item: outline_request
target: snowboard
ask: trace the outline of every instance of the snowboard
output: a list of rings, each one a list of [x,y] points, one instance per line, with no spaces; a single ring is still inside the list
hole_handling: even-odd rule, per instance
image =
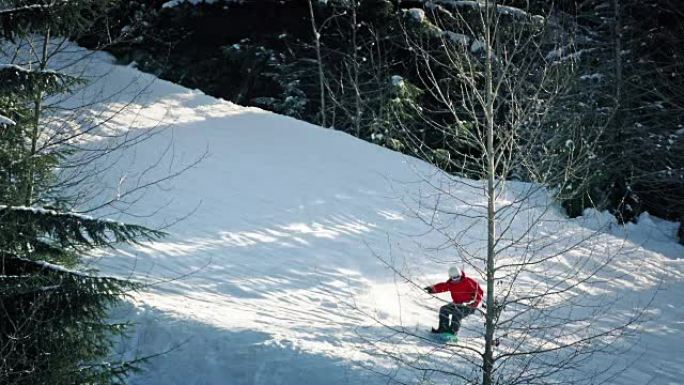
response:
[[[436,340],[435,341],[448,344],[449,343],[456,344],[459,340],[459,339],[457,335],[450,333],[439,333],[432,331],[430,333],[432,339]]]

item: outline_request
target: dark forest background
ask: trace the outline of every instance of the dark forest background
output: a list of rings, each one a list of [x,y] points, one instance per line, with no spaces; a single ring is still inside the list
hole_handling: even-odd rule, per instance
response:
[[[442,28],[440,12],[465,12],[450,1],[331,0],[326,2],[306,0],[264,1],[222,1],[194,4],[181,2],[173,7],[163,7],[164,2],[128,1],[113,11],[109,22],[130,37],[107,47],[124,63],[136,62],[138,67],[166,79],[244,105],[256,106],[336,129],[391,148],[423,157],[436,157],[446,150],[444,134],[426,128],[404,109],[404,114],[397,113],[397,100],[429,107],[433,101],[421,91],[415,61],[405,39],[406,27],[432,32],[436,42],[443,36],[433,31]],[[622,221],[633,221],[643,210],[664,218],[677,220],[684,216],[684,65],[684,4],[675,0],[636,1],[632,0],[544,1],[530,0],[501,2],[544,17],[546,22],[566,31],[565,41],[550,41],[545,48],[573,60],[574,94],[564,100],[564,107],[548,130],[581,121],[591,135],[601,136],[591,181],[577,181],[582,188],[564,197],[563,204],[571,216],[580,215],[586,206],[610,210]],[[399,126],[420,131],[429,150],[417,152],[406,144]],[[397,95],[391,84],[393,75],[416,87],[413,92]],[[103,36],[91,36],[80,41],[90,47],[103,43]],[[475,177],[467,168],[444,165],[449,171]],[[327,84],[321,93],[317,53]],[[423,11],[426,20],[410,23],[416,9]],[[321,36],[317,51],[315,27]],[[504,177],[525,179],[524,175],[508,175]],[[467,31],[440,31],[463,34]],[[402,122],[395,121],[402,114]]]

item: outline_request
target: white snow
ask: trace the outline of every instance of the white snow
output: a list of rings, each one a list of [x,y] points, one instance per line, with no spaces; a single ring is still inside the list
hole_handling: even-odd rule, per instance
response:
[[[580,78],[581,80],[596,81],[600,81],[605,77],[603,74],[599,73],[592,73],[594,74],[589,74],[581,75]]]
[[[419,8],[411,8],[406,11],[410,18],[416,22],[420,23],[424,21],[426,16],[424,10]]]
[[[247,0],[171,0],[162,4],[162,8],[172,8],[180,5],[186,3],[193,5],[204,4],[212,4],[218,1],[225,3],[243,3]]]
[[[443,31],[443,35],[452,42],[452,43],[461,45],[466,46],[470,44],[470,37],[466,35],[449,31]]]
[[[28,73],[28,72],[48,74],[54,74],[58,73],[55,70],[51,69],[42,70],[38,69],[33,69],[26,66],[19,65],[10,63],[0,63],[0,69],[10,69],[14,70],[18,72],[24,72]]]
[[[481,50],[485,49],[486,45],[482,41],[478,39],[474,39],[471,45],[470,49],[472,53],[476,53],[480,51]]]
[[[582,56],[586,53],[592,52],[596,50],[595,48],[573,50],[573,47],[565,46],[556,49],[548,52],[545,59],[552,62],[557,63],[563,62],[571,60],[580,60]]]
[[[8,63],[1,63],[0,65],[0,69],[13,69],[19,72],[29,72],[30,70],[22,66],[14,64]]]
[[[566,47],[559,47],[559,48],[549,51],[546,56],[546,60],[554,60],[559,58],[563,56]]]
[[[92,277],[92,275],[85,274],[79,271],[71,269],[66,268],[60,265],[55,264],[44,261],[32,261],[21,259],[31,263],[42,266],[46,269],[62,272],[68,273],[74,275],[85,277]],[[47,288],[42,288],[45,289]]]
[[[80,213],[74,212],[61,212],[51,209],[47,209],[43,207],[37,206],[9,206],[0,204],[0,210],[9,209],[13,211],[29,211],[35,213],[50,215],[65,215],[76,218],[79,218],[83,220],[92,220],[97,219],[92,216],[86,215]],[[105,218],[98,218],[98,220],[117,224],[122,224],[121,222],[115,221]]]
[[[2,115],[0,115],[0,125],[14,125],[16,124],[13,120]]]
[[[379,352],[383,349],[415,360],[416,366],[430,365],[466,372],[473,367],[419,338],[405,338],[392,330],[423,331],[435,325],[440,300],[421,292],[420,287],[445,279],[449,264],[463,265],[464,253],[479,255],[485,250],[484,223],[478,216],[486,206],[481,182],[447,178],[423,162],[356,139],[348,135],[256,109],[242,107],[152,77],[130,67],[113,65],[109,56],[98,54],[89,57],[90,71],[100,74],[87,89],[62,103],[69,105],[99,94],[98,103],[90,107],[93,119],[103,119],[103,135],[91,138],[93,145],[122,140],[116,133],[151,132],[139,144],[121,149],[94,162],[104,164],[93,183],[97,188],[83,208],[116,199],[94,214],[156,227],[165,227],[171,237],[122,250],[116,255],[100,254],[90,261],[104,273],[130,277],[151,284],[111,316],[139,323],[132,338],[119,344],[124,355],[168,353],[150,361],[146,371],[134,375],[129,382],[134,385],[243,384],[387,384],[386,373],[405,381],[415,381],[422,373],[403,367]],[[572,243],[594,233],[594,229],[608,229],[580,247],[561,254],[549,271],[564,270],[576,259],[617,255],[600,284],[581,286],[586,296],[619,299],[614,312],[591,328],[609,327],[618,316],[654,297],[638,344],[615,359],[627,368],[606,383],[624,385],[681,383],[684,355],[678,354],[684,342],[684,248],[675,242],[676,224],[643,215],[638,224],[619,227],[611,215],[589,210],[579,219],[567,220],[554,205],[546,212],[548,197],[542,190],[521,206],[515,199],[536,186],[510,182],[500,202],[523,211],[511,222],[512,234],[522,234],[531,216],[544,215],[544,220],[530,234],[539,242]],[[431,216],[452,234],[461,234],[462,249],[444,248],[444,236],[428,231],[423,221],[435,199],[435,185],[452,196],[439,206],[472,217],[455,219],[446,214]],[[468,348],[482,349],[482,317],[475,315],[465,319],[462,334]],[[532,290],[542,282],[543,274],[524,278],[522,290]],[[601,371],[611,357],[601,356],[583,366]],[[182,174],[145,188],[134,189],[188,167]],[[474,267],[466,266],[466,273],[483,280]],[[504,337],[500,349],[508,349],[514,341]],[[511,250],[508,259],[526,251]],[[560,252],[554,243],[545,252]],[[436,377],[437,383],[448,383],[444,378]]]
[[[393,75],[390,80],[392,85],[395,87],[403,87],[405,83],[404,82],[404,78],[398,75]]]
[[[202,4],[211,4],[215,2],[217,0],[172,0],[166,2],[162,4],[162,8],[172,8],[184,3],[188,3],[193,5]]]
[[[485,1],[463,0],[435,0],[431,3],[452,7],[459,8],[468,8],[478,10],[486,6]],[[505,15],[512,16],[517,18],[521,18],[528,17],[530,14],[522,9],[516,7],[497,4],[496,7],[497,13]],[[494,2],[490,2],[489,5],[490,7],[494,6]]]

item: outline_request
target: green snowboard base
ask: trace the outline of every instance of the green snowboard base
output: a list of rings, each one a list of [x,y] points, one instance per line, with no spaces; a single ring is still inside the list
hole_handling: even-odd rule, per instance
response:
[[[440,342],[445,343],[457,343],[459,340],[458,336],[454,334],[448,333],[431,333],[434,339]]]

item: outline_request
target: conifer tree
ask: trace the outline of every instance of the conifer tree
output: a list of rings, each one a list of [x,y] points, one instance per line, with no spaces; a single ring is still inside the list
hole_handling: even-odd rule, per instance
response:
[[[49,69],[51,36],[73,37],[97,18],[109,1],[16,0],[0,2],[0,15],[5,43],[12,43],[26,36],[39,36],[42,43],[34,46],[35,58],[20,64],[0,63],[0,384],[102,384],[123,383],[126,374],[135,369],[139,360],[113,362],[111,356],[112,336],[124,334],[127,325],[107,321],[108,310],[137,285],[122,280],[81,272],[80,258],[90,251],[160,237],[163,233],[138,226],[84,216],[72,211],[69,198],[56,189],[55,170],[73,151],[59,146],[43,146],[48,129],[45,117],[51,112],[43,107],[45,99],[51,96],[69,93],[75,85],[83,83],[79,78]]]

